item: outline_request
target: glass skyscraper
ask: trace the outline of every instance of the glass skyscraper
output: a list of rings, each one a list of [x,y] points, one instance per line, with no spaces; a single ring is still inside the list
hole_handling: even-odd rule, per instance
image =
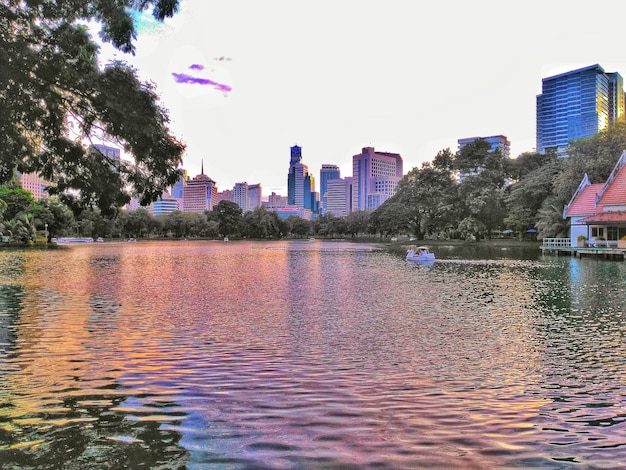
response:
[[[606,73],[599,64],[590,66],[542,79],[542,94],[537,95],[536,126],[537,151],[544,154],[547,149],[553,149],[563,155],[570,142],[592,136],[624,116],[624,94],[622,77],[617,73]]]
[[[340,170],[338,166],[333,164],[322,164],[320,172],[320,190],[321,202],[320,213],[325,214],[327,210],[327,203],[328,181],[338,179],[340,178]]]
[[[290,165],[288,177],[288,205],[308,210],[317,214],[319,202],[317,193],[315,191],[315,180],[308,170],[308,166],[301,162],[302,158],[301,147],[294,145],[291,149]]]

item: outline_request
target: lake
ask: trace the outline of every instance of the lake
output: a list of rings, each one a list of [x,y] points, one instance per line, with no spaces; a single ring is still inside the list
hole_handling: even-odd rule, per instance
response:
[[[0,251],[0,468],[128,469],[453,468],[613,468],[626,464],[626,265],[623,261],[565,258],[500,248],[481,254],[464,247],[434,247],[438,259],[431,267],[407,262],[381,245],[328,241],[220,242],[163,241],[80,245],[59,251]]]

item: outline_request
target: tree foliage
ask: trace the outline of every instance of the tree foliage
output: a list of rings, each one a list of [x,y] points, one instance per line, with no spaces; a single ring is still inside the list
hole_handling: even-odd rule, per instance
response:
[[[51,192],[65,195],[66,199],[79,207],[99,206],[103,212],[110,213],[129,200],[128,183],[144,205],[152,201],[179,178],[178,166],[185,147],[170,134],[168,112],[161,106],[153,84],[140,82],[135,71],[123,62],[117,61],[101,66],[98,60],[98,46],[88,32],[86,22],[94,20],[101,24],[101,38],[124,52],[133,52],[133,42],[136,32],[129,8],[144,10],[151,8],[156,19],[172,16],[178,7],[178,0],[127,0],[94,2],[86,0],[59,2],[51,0],[4,2],[0,3],[0,100],[2,104],[0,115],[0,183],[8,181],[16,171],[35,172],[54,184]],[[99,152],[90,152],[88,142],[97,134],[103,136],[119,145],[134,158],[133,164],[113,161]],[[80,190],[79,195],[71,195],[70,189]]]

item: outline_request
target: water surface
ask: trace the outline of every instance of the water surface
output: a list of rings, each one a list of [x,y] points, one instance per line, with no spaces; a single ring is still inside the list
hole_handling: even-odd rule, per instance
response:
[[[469,259],[443,250],[432,267],[411,263],[374,245],[306,240],[302,242],[147,242],[73,246],[66,250],[0,252],[0,462],[4,468],[157,468],[222,469],[257,468],[614,468],[626,462],[625,331],[624,327],[626,268],[623,262],[551,257]]]

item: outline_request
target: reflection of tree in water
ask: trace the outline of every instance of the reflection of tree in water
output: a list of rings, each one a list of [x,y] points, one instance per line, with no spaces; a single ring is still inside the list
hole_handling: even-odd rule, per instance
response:
[[[14,348],[16,337],[13,325],[21,310],[22,304],[23,287],[18,285],[6,285],[0,287],[0,378],[5,372],[4,362],[7,360],[7,353]]]
[[[111,376],[102,376],[93,383],[79,371],[74,378],[49,376],[25,391],[9,375],[19,372],[30,364],[28,357],[19,359],[20,366],[16,366],[15,358],[21,354],[15,349],[19,339],[17,324],[23,311],[24,286],[0,286],[0,469],[136,469],[183,469],[189,459],[188,452],[179,445],[182,435],[170,427],[180,425],[187,413],[177,410],[180,405],[149,393],[128,394],[130,388],[122,386]],[[90,301],[93,313],[87,324],[100,334],[94,338],[102,340],[102,333],[116,334],[108,328],[97,328],[108,326],[105,317],[117,314],[118,303],[110,296],[95,296]],[[54,380],[57,392],[52,394],[45,380]],[[95,342],[84,346],[91,349],[100,347]],[[133,406],[130,412],[127,405],[129,401]],[[83,358],[76,357],[77,365]]]
[[[0,411],[0,461],[3,468],[35,469],[39,468],[88,469],[139,469],[143,468],[178,469],[184,468],[189,457],[187,451],[178,445],[183,434],[162,427],[163,420],[150,420],[150,414],[171,415],[167,421],[168,425],[179,425],[186,414],[171,412],[177,405],[172,402],[161,402],[157,405],[153,404],[154,412],[134,413],[135,419],[130,419],[127,413],[114,410],[128,397],[121,396],[111,399],[110,395],[81,395],[80,398],[66,397],[62,402],[66,410],[64,414],[42,412],[38,414],[19,417],[19,422],[10,421],[10,404],[4,403],[4,410]],[[101,402],[107,406],[94,404]],[[34,424],[27,424],[32,419]]]

